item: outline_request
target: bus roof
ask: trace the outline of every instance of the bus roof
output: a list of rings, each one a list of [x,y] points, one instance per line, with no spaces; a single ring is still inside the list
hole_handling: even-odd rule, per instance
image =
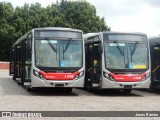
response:
[[[32,31],[33,32],[35,30],[52,30],[65,31],[69,31],[78,32],[82,32],[82,30],[70,28],[56,27],[45,27],[43,28],[34,28],[24,35],[15,42],[12,47],[13,47],[17,44],[24,40],[26,38],[27,38],[28,33],[30,33]]]
[[[153,37],[149,37],[149,40],[156,40],[160,39],[160,36],[155,36]]]
[[[104,34],[119,34],[123,35],[124,34],[137,35],[148,36],[146,34],[138,32],[122,32],[108,31],[103,31],[105,32],[90,33],[85,34],[83,35],[85,42],[90,43],[91,41],[94,42],[92,41],[97,42],[101,41],[97,39],[96,41],[95,39],[96,37],[101,34],[101,35]],[[91,37],[95,37],[93,41],[91,40],[87,41],[89,40],[87,39]],[[100,35],[100,37],[101,37],[101,36]]]
[[[135,32],[122,32],[108,31],[104,31],[104,32],[90,33],[84,34],[84,36],[83,34],[84,38],[92,37],[90,36],[95,36],[101,34],[106,34],[104,33],[109,34],[127,34],[140,35],[147,35],[145,33]]]
[[[56,27],[46,27],[42,28],[35,28],[31,30],[59,30],[72,31],[82,32],[82,30],[70,28]]]
[[[101,33],[86,33],[88,34],[83,34],[83,37],[86,38],[93,36],[96,36],[100,34]]]
[[[145,33],[135,32],[122,32],[110,31],[105,31],[101,33],[115,34],[127,34],[140,35],[147,35]]]

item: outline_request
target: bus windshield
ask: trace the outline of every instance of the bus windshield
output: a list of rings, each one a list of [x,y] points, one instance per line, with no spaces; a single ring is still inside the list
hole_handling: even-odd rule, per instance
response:
[[[106,68],[111,69],[147,69],[148,67],[148,50],[147,43],[145,42],[137,42],[139,41],[133,42],[121,42],[109,41],[111,42],[106,42],[104,43],[105,51],[105,58]]]
[[[35,39],[35,51],[36,55],[35,58],[36,66],[39,67],[82,67],[82,41],[78,40],[53,40],[50,39],[46,40],[41,40],[37,39],[36,41]]]

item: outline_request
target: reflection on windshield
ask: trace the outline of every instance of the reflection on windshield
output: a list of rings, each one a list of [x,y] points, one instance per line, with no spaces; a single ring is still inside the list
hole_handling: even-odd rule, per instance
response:
[[[148,52],[147,48],[147,44],[138,43],[138,42],[136,43],[132,43],[128,44],[128,49],[130,57],[129,58],[129,68],[132,69],[144,69],[148,68],[148,56],[147,52]]]
[[[82,43],[81,41],[77,41],[71,40],[70,41],[66,40],[35,40],[35,44],[36,60],[36,66],[41,67],[81,67],[82,65]]]
[[[105,49],[105,56],[106,68],[115,69],[146,69],[148,66],[148,55],[147,44],[145,43],[137,43],[139,42],[131,43],[118,43],[112,42],[114,43],[109,42],[111,43],[104,43]]]

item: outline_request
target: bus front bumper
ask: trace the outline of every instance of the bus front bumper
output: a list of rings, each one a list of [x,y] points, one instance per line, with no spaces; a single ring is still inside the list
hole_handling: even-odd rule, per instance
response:
[[[147,80],[136,82],[123,82],[111,81],[103,77],[101,85],[102,88],[115,89],[138,89],[149,88],[150,86],[151,81],[149,77]]]
[[[84,87],[84,76],[76,80],[75,79],[67,81],[68,80],[42,80],[34,76],[33,75],[31,82],[31,87]]]

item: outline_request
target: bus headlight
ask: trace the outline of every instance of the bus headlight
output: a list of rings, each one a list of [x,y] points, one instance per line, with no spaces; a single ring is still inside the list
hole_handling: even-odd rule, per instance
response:
[[[114,80],[113,76],[112,76],[109,74],[105,72],[103,72],[103,76],[109,80],[111,81],[115,81]]]
[[[147,80],[150,76],[150,72],[146,73],[146,75],[142,78],[142,82],[143,81]]]
[[[84,71],[81,71],[80,73],[76,75],[75,80],[79,79],[84,76]]]
[[[43,80],[45,79],[43,75],[37,71],[35,70],[33,70],[33,74],[37,77]]]

